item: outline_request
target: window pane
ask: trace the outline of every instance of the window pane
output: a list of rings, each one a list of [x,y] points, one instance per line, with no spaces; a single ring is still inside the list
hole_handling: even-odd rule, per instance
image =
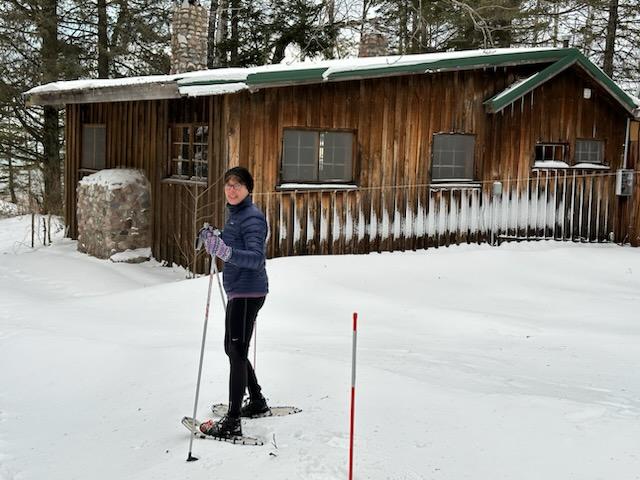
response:
[[[106,129],[104,125],[83,125],[82,136],[82,144],[81,167],[86,169],[97,170],[105,168]]]
[[[352,156],[353,134],[349,132],[322,132],[320,143],[321,147],[320,156],[321,160],[319,173],[320,181],[352,181]]]
[[[187,160],[190,159],[190,151],[189,144],[184,144],[184,143],[180,145],[179,154],[179,159]]]
[[[316,173],[318,161],[318,149],[317,145],[318,133],[314,132],[290,130],[285,130],[283,137],[282,179],[283,182],[292,181],[316,181],[317,177]]]
[[[554,144],[550,143],[548,144],[536,144],[534,154],[535,156],[534,161],[565,161],[565,144]]]
[[[199,127],[195,127],[195,137],[194,142],[197,143],[207,143],[208,133],[208,126],[197,126]]]
[[[181,137],[182,137],[181,141],[185,143],[189,143],[190,141],[190,128],[188,127],[179,127],[181,131]]]
[[[575,163],[594,163],[599,164],[603,163],[604,142],[596,140],[576,140],[576,144]]]
[[[475,137],[471,135],[449,134],[436,134],[433,138],[432,167],[432,180],[473,180],[473,168]]]
[[[207,154],[207,146],[204,144],[200,145],[194,145],[194,176],[201,178],[206,178],[208,173]]]
[[[105,169],[105,161],[106,133],[106,129],[104,126],[94,128],[95,136],[94,134],[95,146],[94,152],[95,154],[95,169]]]
[[[82,159],[81,164],[82,168],[95,169],[94,162],[94,157],[93,152],[94,146],[93,133],[93,129],[88,126],[83,126],[82,143]]]

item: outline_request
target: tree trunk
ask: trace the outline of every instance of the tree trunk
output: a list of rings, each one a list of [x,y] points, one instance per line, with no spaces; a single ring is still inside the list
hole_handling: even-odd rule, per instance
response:
[[[400,32],[399,39],[399,54],[403,54],[407,53],[408,49],[408,29],[407,22],[408,24],[406,1],[402,0],[399,6],[399,21],[400,23],[399,28]]]
[[[44,113],[43,142],[44,148],[44,162],[43,166],[44,180],[44,201],[43,208],[45,213],[61,214],[62,208],[61,161],[60,155],[58,109],[51,106],[44,106]],[[43,75],[43,83],[58,81],[58,29],[57,12],[58,0],[44,0],[41,4],[41,20],[38,27],[42,41],[41,52],[41,60]]]
[[[559,38],[559,6],[556,4],[554,4],[553,11],[554,11],[553,26],[553,34],[552,32],[553,37],[552,39],[553,43],[553,47],[557,47]]]
[[[323,57],[326,59],[332,59],[336,57],[337,45],[337,30],[335,30],[335,0],[326,0],[325,2],[327,10],[327,22],[331,31],[330,35],[329,44],[325,50],[324,48]]]
[[[12,156],[12,149],[10,144],[8,147],[8,187],[12,203],[17,204],[17,197],[15,191],[15,183],[13,163]]]
[[[211,0],[209,15],[208,33],[207,44],[207,68],[213,68],[215,61],[216,38],[216,30],[218,10],[218,4],[217,0]]]
[[[218,19],[216,28],[214,64],[213,67],[224,67],[228,65],[227,53],[228,27],[228,10],[229,0],[220,0],[217,11],[217,17]]]
[[[239,28],[238,30],[239,20],[240,0],[231,0],[231,27],[230,50],[230,66],[238,66],[239,36]]]
[[[107,22],[107,15],[106,0],[97,0],[98,16],[98,78],[109,78],[109,52],[108,45]]]
[[[409,53],[415,54],[419,52],[419,22],[418,7],[417,2],[414,0],[410,2],[411,7],[410,11],[409,16],[411,22],[410,37],[410,42]]]
[[[615,49],[616,32],[618,24],[618,0],[609,0],[609,14],[606,35],[606,41],[604,54],[603,67],[604,72],[611,77],[613,76],[613,64]]]

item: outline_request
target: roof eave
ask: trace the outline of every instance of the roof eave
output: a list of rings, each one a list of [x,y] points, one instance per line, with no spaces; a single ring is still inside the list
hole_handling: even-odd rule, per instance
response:
[[[505,90],[500,92],[484,102],[485,109],[489,113],[498,113],[506,107],[568,68],[572,65],[577,62],[577,56],[574,54],[569,54],[533,75],[516,87],[511,90],[508,94],[504,94]]]
[[[24,94],[27,106],[62,106],[68,104],[78,104],[111,102],[149,100],[172,99],[181,97],[177,83],[172,81],[167,82],[139,84],[123,86],[114,86],[84,89],[77,89],[59,92],[53,91],[28,93]]]
[[[577,62],[587,74],[617,100],[620,105],[632,116],[636,116],[635,111],[638,107],[634,101],[606,74],[581,54],[579,54]]]

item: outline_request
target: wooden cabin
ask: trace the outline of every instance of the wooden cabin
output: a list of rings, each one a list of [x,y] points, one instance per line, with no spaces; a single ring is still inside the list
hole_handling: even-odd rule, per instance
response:
[[[483,50],[393,57],[366,58],[250,68],[210,70],[185,74],[124,79],[63,82],[34,88],[25,95],[32,105],[63,104],[66,110],[66,219],[72,239],[76,236],[76,185],[84,175],[105,168],[142,168],[152,184],[153,224],[153,254],[157,259],[184,265],[191,265],[194,234],[205,220],[221,226],[225,218],[221,176],[229,166],[245,165],[255,176],[254,200],[264,211],[269,222],[268,256],[360,253],[419,249],[462,243],[497,242],[514,239],[551,239],[587,242],[630,241],[637,246],[640,220],[639,183],[635,176],[632,196],[616,195],[616,174],[622,169],[638,170],[638,103],[577,50],[544,48]]]

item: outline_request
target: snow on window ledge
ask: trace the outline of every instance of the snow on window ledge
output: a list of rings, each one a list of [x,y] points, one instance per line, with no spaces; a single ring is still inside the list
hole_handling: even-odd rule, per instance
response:
[[[472,189],[476,189],[481,188],[481,182],[473,182],[451,181],[441,181],[439,182],[432,182],[429,186],[430,189],[466,189],[464,188]]]
[[[353,190],[358,188],[357,184],[345,183],[333,183],[323,184],[301,183],[284,183],[276,186],[276,191],[301,190]]]
[[[207,179],[198,180],[184,176],[178,177],[166,177],[161,180],[162,183],[172,183],[177,184],[190,185],[207,186]]]
[[[534,168],[548,169],[571,168],[566,162],[560,161],[554,161],[549,160],[545,161],[535,161],[533,167]]]
[[[602,164],[586,163],[580,163],[575,165],[571,168],[578,169],[585,169],[604,170],[609,170],[610,166]]]
[[[602,164],[588,163],[581,163],[571,166],[565,162],[559,161],[536,161],[532,168],[535,169],[580,169],[603,170],[609,170],[610,166]]]

